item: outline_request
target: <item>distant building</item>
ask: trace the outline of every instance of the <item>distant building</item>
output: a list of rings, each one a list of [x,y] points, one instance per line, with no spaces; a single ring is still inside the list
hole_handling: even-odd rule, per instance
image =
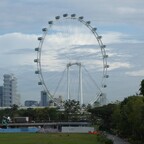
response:
[[[0,107],[4,106],[3,105],[2,100],[3,102],[3,86],[0,86]]]
[[[30,107],[34,106],[38,106],[38,104],[39,106],[38,101],[30,100],[26,100],[25,102],[25,106]]]
[[[6,107],[13,106],[11,105],[15,104],[19,106],[20,104],[20,95],[17,94],[17,81],[16,76],[15,78],[13,74],[5,74],[4,76],[3,93],[2,102],[2,106]]]
[[[48,102],[49,104],[48,100],[49,101],[47,93],[45,91],[41,91],[41,100],[40,105],[43,106],[48,106]]]
[[[63,106],[63,100],[62,96],[57,97],[59,98],[54,98],[53,100],[49,99],[49,98],[46,92],[45,91],[41,91],[41,97],[40,106],[46,107],[47,106],[53,107],[54,106]]]

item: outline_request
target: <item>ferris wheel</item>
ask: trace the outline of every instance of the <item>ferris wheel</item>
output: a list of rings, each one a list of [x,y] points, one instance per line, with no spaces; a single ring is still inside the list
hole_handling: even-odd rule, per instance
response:
[[[107,87],[106,80],[109,76],[107,73],[107,68],[109,68],[107,61],[108,56],[106,53],[105,46],[102,41],[102,36],[98,35],[97,28],[92,26],[90,21],[86,21],[82,15],[77,17],[75,13],[70,15],[66,14],[61,15],[63,16],[57,16],[52,20],[48,22],[48,26],[42,29],[42,36],[38,37],[39,45],[34,49],[37,53],[37,57],[34,61],[37,65],[37,69],[34,73],[38,75],[39,79],[38,85],[40,85],[43,87],[43,91],[46,93],[50,100],[56,101],[55,100],[56,97],[60,96],[64,97],[65,100],[70,99],[74,99],[79,100],[81,104],[88,103],[93,103],[103,96],[103,89]]]

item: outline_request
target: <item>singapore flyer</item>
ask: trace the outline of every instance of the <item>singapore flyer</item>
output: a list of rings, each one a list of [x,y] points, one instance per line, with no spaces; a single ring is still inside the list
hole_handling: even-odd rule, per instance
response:
[[[97,101],[104,96],[103,90],[107,87],[106,82],[106,78],[108,78],[107,69],[109,66],[107,62],[108,55],[106,53],[105,46],[102,41],[102,36],[98,34],[97,28],[93,26],[89,20],[85,20],[83,16],[78,16],[75,14],[64,14],[61,16],[57,16],[50,20],[45,28],[42,28],[42,35],[38,37],[39,45],[35,49],[37,56],[33,61],[37,64],[37,68],[35,72],[38,75],[39,79],[38,85],[42,86],[42,91],[45,92],[49,99],[53,101],[60,96],[61,96],[63,100],[70,100],[74,99],[80,102],[81,105],[86,104],[92,104]]]

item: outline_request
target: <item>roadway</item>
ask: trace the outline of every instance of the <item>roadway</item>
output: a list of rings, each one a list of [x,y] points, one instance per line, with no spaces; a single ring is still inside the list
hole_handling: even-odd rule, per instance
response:
[[[113,140],[114,143],[112,144],[130,144],[130,143],[123,139],[117,136],[109,134],[107,134],[107,137],[112,140]]]

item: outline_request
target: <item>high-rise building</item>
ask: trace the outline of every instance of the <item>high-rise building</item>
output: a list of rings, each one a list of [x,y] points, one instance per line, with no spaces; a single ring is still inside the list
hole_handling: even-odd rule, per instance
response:
[[[4,107],[8,107],[13,105],[14,104],[18,105],[19,107],[20,101],[20,97],[17,93],[17,81],[16,76],[15,78],[13,74],[6,74],[5,73],[4,78],[3,93],[2,104]]]
[[[43,106],[48,106],[48,96],[46,92],[45,91],[41,91],[41,100],[40,105]]]
[[[0,107],[4,106],[3,105],[3,102],[2,104],[3,100],[3,86],[0,86]]]

